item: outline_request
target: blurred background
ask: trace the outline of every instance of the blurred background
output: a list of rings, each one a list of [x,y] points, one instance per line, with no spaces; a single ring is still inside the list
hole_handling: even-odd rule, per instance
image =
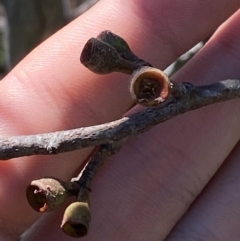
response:
[[[0,0],[0,79],[7,73],[23,58],[34,48],[51,35],[93,6],[98,0],[24,0]]]

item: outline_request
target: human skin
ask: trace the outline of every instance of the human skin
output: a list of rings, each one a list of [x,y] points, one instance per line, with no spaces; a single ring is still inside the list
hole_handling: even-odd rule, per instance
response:
[[[0,83],[0,130],[1,136],[21,135],[42,133],[93,125],[120,118],[133,104],[128,91],[129,77],[122,74],[111,74],[104,76],[99,76],[92,73],[79,63],[79,55],[85,42],[103,30],[108,29],[124,38],[138,56],[145,59],[158,68],[164,69],[178,57],[197,43],[210,35],[222,24],[202,50],[181,70],[172,79],[179,82],[188,81],[199,85],[229,78],[239,78],[240,74],[239,62],[240,54],[240,11],[234,14],[240,6],[240,1],[216,0],[189,1],[159,0],[132,0],[118,1],[102,0],[89,11],[61,30],[38,47],[21,62]],[[91,201],[92,221],[88,236],[82,239],[87,241],[104,240],[137,240],[166,241],[221,240],[240,240],[239,222],[240,182],[239,176],[240,162],[239,130],[240,104],[239,100],[232,100],[187,113],[157,126],[151,130],[127,141],[122,148],[99,172],[92,185]],[[64,209],[47,214],[41,215],[33,211],[27,203],[25,195],[26,186],[33,180],[46,176],[53,176],[68,180],[75,175],[93,149],[91,148],[54,156],[31,156],[0,162],[1,181],[0,186],[0,240],[17,240],[24,231],[34,223],[22,240],[72,240],[59,229]],[[127,113],[138,111],[139,105]]]

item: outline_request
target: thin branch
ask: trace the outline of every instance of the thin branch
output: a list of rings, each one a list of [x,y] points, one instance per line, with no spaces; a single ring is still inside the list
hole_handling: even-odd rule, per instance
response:
[[[80,174],[75,182],[79,185],[79,190],[77,198],[77,201],[68,206],[65,211],[61,226],[61,228],[66,234],[70,236],[79,238],[85,236],[88,232],[90,224],[91,216],[89,201],[90,202],[89,192],[91,187],[91,183],[93,179],[97,173],[99,169],[105,162],[106,158],[114,154],[118,151],[122,144],[118,142],[116,144],[115,142],[110,144],[104,144],[99,147],[92,156],[87,164]],[[75,181],[72,179],[73,183]]]
[[[115,121],[95,126],[44,134],[24,136],[9,137],[5,138],[5,137],[0,138],[0,159],[3,160],[24,156],[49,154],[49,155],[72,151],[86,147],[115,142],[143,132],[149,129],[153,126],[161,122],[163,122],[173,117],[191,110],[197,109],[207,105],[240,97],[240,80],[229,80],[231,79],[204,86],[194,86],[188,83],[177,84],[173,84],[173,92],[178,90],[177,97],[173,97],[168,103],[160,105],[156,107],[148,108],[129,117],[125,117]]]
[[[84,189],[90,190],[91,188],[91,183],[100,167],[104,164],[107,158],[115,154],[121,147],[121,143],[119,142],[112,142],[114,143],[103,144],[97,149],[83,169],[77,178],[73,178],[72,181],[76,180],[76,181],[83,189],[82,193],[83,191],[84,193]],[[79,197],[83,194],[79,193]]]

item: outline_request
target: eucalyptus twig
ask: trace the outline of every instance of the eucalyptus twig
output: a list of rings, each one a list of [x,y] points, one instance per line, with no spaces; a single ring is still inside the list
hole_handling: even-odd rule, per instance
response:
[[[73,237],[80,237],[85,236],[88,232],[91,218],[89,200],[90,185],[99,168],[104,164],[106,158],[114,154],[121,146],[122,142],[131,136],[141,133],[160,123],[165,121],[178,115],[207,105],[240,97],[240,80],[236,79],[230,79],[203,86],[195,86],[190,83],[176,83],[171,81],[164,72],[151,66],[151,64],[144,60],[139,58],[133,53],[125,40],[109,31],[104,31],[95,38],[91,38],[85,45],[80,58],[81,63],[94,72],[100,74],[110,73],[116,71],[131,74],[130,92],[135,102],[148,107],[144,110],[127,117],[101,125],[51,133],[36,135],[11,137],[7,138],[0,138],[0,159],[4,160],[24,156],[49,154],[49,155],[72,151],[86,147],[99,145],[99,147],[92,156],[77,179],[70,182],[65,182],[56,178],[45,178],[33,181],[27,188],[27,197],[29,202],[33,209],[40,212],[52,211],[61,206],[69,196],[76,196],[77,200],[68,206],[65,211],[61,227],[66,234]]]

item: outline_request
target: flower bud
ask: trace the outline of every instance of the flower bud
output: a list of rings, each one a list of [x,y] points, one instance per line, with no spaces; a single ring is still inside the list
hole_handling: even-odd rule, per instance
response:
[[[132,96],[132,97],[136,103],[146,106],[155,106],[166,100],[170,93],[171,82],[170,81],[166,74],[162,71],[158,69],[144,66],[144,67],[133,72],[130,87],[130,92]]]
[[[88,40],[84,47],[82,52],[80,58],[81,63],[95,73],[100,74],[107,74],[113,72],[120,72],[128,74],[131,74],[135,69],[139,68],[144,65],[147,66],[151,66],[150,64],[134,55],[125,40],[109,31],[103,31],[96,38],[92,38]]]
[[[73,186],[77,184],[75,183],[67,183],[62,181],[62,180],[54,178],[43,178],[41,179],[32,181],[30,185],[27,188],[26,193],[27,199],[30,205],[35,211],[42,212],[51,211],[56,209],[62,205],[69,196],[74,195],[74,194],[73,190],[78,188]]]
[[[70,204],[65,211],[63,219],[61,226],[62,231],[66,234],[72,237],[78,238],[87,235],[89,228],[91,217],[89,205],[87,202],[75,202],[71,204]]]

